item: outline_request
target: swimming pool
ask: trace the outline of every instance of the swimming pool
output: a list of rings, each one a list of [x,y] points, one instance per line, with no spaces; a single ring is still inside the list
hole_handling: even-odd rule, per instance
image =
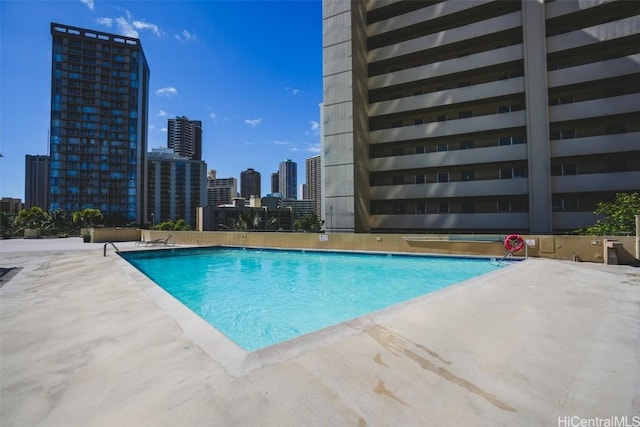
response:
[[[179,301],[245,350],[253,351],[340,323],[501,268],[485,259],[375,254],[233,248],[217,247],[209,248],[122,252],[121,256]]]

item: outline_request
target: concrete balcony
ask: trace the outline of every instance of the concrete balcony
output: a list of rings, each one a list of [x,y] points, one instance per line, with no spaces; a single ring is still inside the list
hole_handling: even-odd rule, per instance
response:
[[[609,153],[633,151],[639,150],[640,132],[631,132],[622,134],[604,135],[590,137],[551,141],[551,153],[552,157],[562,157]]]
[[[578,1],[560,1],[550,2],[545,4],[545,18],[548,19],[576,12],[600,5],[604,2],[601,0],[582,0]]]
[[[381,88],[448,75],[514,61],[519,60],[523,58],[523,50],[522,45],[514,45],[453,59],[385,74],[369,77],[368,82],[369,90]]]
[[[549,107],[550,122],[557,122],[585,119],[620,114],[638,112],[640,108],[640,93],[635,93],[627,95],[597,99],[586,101],[560,105]]]
[[[390,114],[437,107],[459,103],[470,102],[496,97],[513,95],[521,93],[525,90],[523,77],[497,81],[432,93],[401,98],[369,104],[369,116],[371,117],[379,115]]]
[[[448,166],[464,165],[468,164],[472,165],[493,162],[504,162],[522,160],[527,159],[527,148],[526,144],[518,144],[520,145],[501,146],[441,152],[428,153],[378,158],[369,159],[369,172],[376,172],[415,169]]]
[[[574,67],[551,71],[548,74],[548,83],[550,88],[559,87],[579,83],[584,83],[602,79],[616,77],[638,73],[640,69],[640,54],[636,54],[625,57],[612,59],[595,63],[592,63]]]
[[[637,34],[640,27],[640,15],[594,26],[567,33],[561,34],[547,38],[547,53],[552,53],[587,46],[605,41],[613,40]]]
[[[526,194],[528,191],[528,178],[514,178],[516,179],[465,181],[440,183],[420,184],[412,184],[381,186],[374,186],[369,188],[370,199],[375,200],[425,199],[432,198],[463,197],[477,197],[478,195],[489,196],[505,196]]]
[[[367,58],[368,63],[389,59],[417,52],[458,42],[472,39],[477,37],[521,27],[522,23],[522,15],[519,11],[504,15],[450,29],[446,31],[428,35],[375,49],[368,51]]]
[[[623,172],[561,176],[552,177],[552,193],[570,193],[589,192],[612,191],[636,191],[640,189],[640,171],[633,171],[629,172]]]
[[[469,0],[467,1],[442,2],[429,7],[398,16],[393,17],[385,20],[368,25],[367,30],[367,36],[369,37],[421,23],[428,26],[428,21],[448,15],[454,14],[464,10],[484,4],[488,3],[492,0]]]
[[[529,213],[448,213],[444,214],[414,214],[392,215],[370,215],[370,224],[371,228],[424,229],[457,229],[475,230],[479,231],[500,229],[505,230],[512,230],[527,229],[529,226]]]
[[[476,132],[480,129],[486,131],[520,127],[525,125],[525,111],[514,112],[438,122],[379,130],[369,132],[369,143],[372,144],[396,141],[414,140],[437,137],[467,134]]]

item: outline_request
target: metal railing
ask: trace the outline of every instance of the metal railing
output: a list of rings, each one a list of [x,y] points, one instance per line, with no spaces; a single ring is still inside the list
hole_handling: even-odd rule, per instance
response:
[[[109,241],[105,243],[104,242],[103,252],[103,256],[106,257],[107,244],[108,245],[110,244],[116,251],[116,253],[119,253],[120,251],[114,243],[110,241]]]

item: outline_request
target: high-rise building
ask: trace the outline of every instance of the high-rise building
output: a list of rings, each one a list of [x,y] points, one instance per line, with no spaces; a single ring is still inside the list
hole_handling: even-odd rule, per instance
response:
[[[154,149],[148,154],[147,180],[148,184],[148,208],[149,216],[146,220],[154,225],[164,221],[175,221],[183,218],[190,226],[195,227],[197,207],[206,206],[207,200],[206,175],[207,167],[206,162],[199,160],[192,160],[174,153],[170,148]]]
[[[190,120],[182,115],[173,119],[168,119],[167,142],[167,147],[173,149],[176,154],[194,160],[202,160],[202,121]]]
[[[304,195],[304,199],[314,200],[314,214],[318,217],[320,217],[320,207],[322,196],[321,188],[322,180],[321,155],[306,158],[306,194]]]
[[[207,206],[212,207],[231,204],[233,200],[238,197],[237,186],[237,178],[216,178],[216,170],[210,170],[207,177]]]
[[[249,167],[246,171],[241,172],[240,181],[240,195],[246,199],[250,199],[251,196],[261,197],[261,177],[260,173]]]
[[[141,223],[145,221],[146,189],[145,174],[147,145],[148,85],[150,73],[140,40],[129,37],[51,23],[52,44],[51,114],[50,137],[50,208],[74,211],[85,208],[97,208],[113,222],[134,222]]]
[[[623,1],[494,1],[468,2],[455,0],[410,2],[324,0],[324,53],[323,152],[325,184],[325,217],[331,214],[334,231],[374,232],[499,232],[548,233],[574,230],[595,223],[593,212],[598,202],[612,200],[615,193],[640,190],[640,3]]]
[[[39,207],[45,211],[49,211],[49,201],[50,157],[45,155],[25,155],[25,207],[28,209],[32,207]]]
[[[279,192],[282,193],[285,199],[297,199],[297,164],[289,159],[287,159],[279,164]]]
[[[276,172],[271,174],[271,193],[276,193],[280,192],[279,185],[279,174],[280,173]]]

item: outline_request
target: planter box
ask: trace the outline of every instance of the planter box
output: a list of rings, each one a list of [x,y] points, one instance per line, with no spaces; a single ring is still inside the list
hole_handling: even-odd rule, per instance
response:
[[[41,238],[42,230],[38,228],[39,229],[35,229],[25,228],[24,231],[24,238],[27,239],[37,238]]]

